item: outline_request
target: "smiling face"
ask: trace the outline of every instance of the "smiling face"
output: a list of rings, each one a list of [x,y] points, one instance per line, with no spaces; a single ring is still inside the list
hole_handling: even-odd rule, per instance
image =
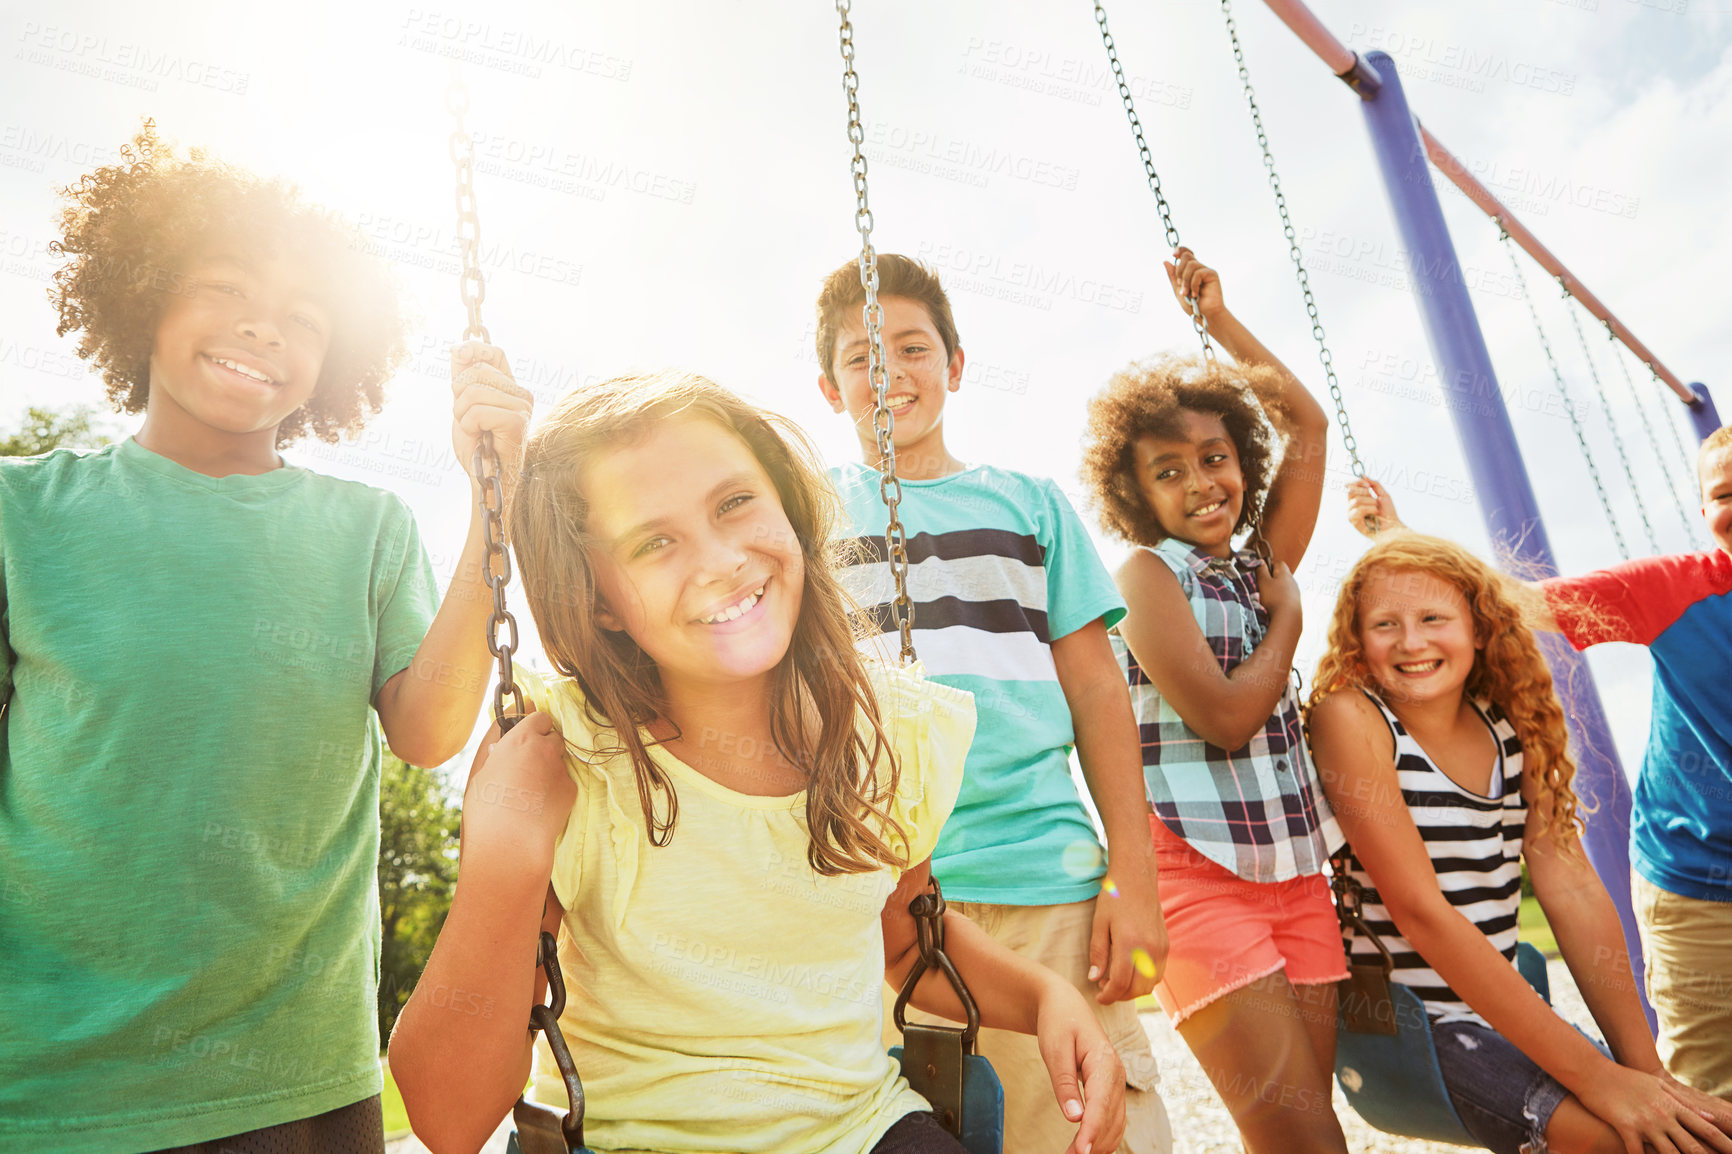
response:
[[[183,272],[183,291],[172,296],[157,325],[150,360],[150,407],[152,418],[207,435],[250,438],[268,433],[313,396],[330,339],[332,318],[307,287],[307,278],[295,262],[279,258],[248,258],[229,252],[196,257]]]
[[[1231,539],[1243,508],[1245,483],[1236,448],[1219,416],[1184,409],[1180,415],[1182,437],[1175,438],[1144,434],[1133,445],[1135,475],[1142,497],[1167,535],[1223,557],[1231,554]]]
[[[1732,447],[1705,453],[1699,463],[1699,476],[1703,503],[1702,510],[1712,537],[1722,551],[1732,554]]]
[[[1459,697],[1473,669],[1476,653],[1484,644],[1476,638],[1471,608],[1464,594],[1452,584],[1420,569],[1380,569],[1367,577],[1358,601],[1358,633],[1368,671],[1380,694],[1388,700],[1413,703]]]
[[[586,466],[581,484],[590,509],[585,528],[602,608],[596,617],[602,628],[625,631],[655,663],[670,695],[686,687],[738,687],[740,682],[765,677],[786,655],[800,614],[805,574],[802,550],[772,481],[748,446],[730,431],[703,417],[677,417],[658,424],[640,443],[619,445]]]
[[[895,295],[879,298],[883,311],[882,338],[886,355],[887,397],[894,420],[894,443],[898,451],[942,450],[941,432],[945,394],[959,389],[965,358],[960,348],[950,355],[927,308],[919,301]],[[875,397],[869,376],[867,335],[859,310],[852,310],[840,326],[829,376],[820,375],[819,386],[836,412],[848,412],[864,445],[876,446],[873,424]]]

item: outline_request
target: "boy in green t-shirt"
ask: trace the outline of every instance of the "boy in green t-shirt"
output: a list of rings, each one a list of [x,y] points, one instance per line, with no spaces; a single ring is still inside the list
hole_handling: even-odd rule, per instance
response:
[[[309,433],[329,442],[358,431],[382,403],[381,386],[404,353],[404,325],[390,275],[349,230],[286,185],[162,147],[148,122],[122,160],[67,188],[53,301],[119,410],[145,413],[136,436],[98,451],[0,461],[0,1038],[0,1151],[382,1150],[376,998],[379,727],[397,754],[418,765],[442,763],[470,737],[488,678],[482,526],[477,516],[442,606],[410,511],[394,494],[286,465],[276,450]],[[499,351],[477,342],[454,355],[454,443],[464,463],[480,431],[491,431],[512,480],[531,404],[509,381]]]
[[[950,454],[942,434],[946,394],[960,386],[965,358],[948,300],[935,273],[908,257],[882,253],[877,259],[889,406],[892,412],[916,650],[931,680],[973,692],[979,721],[958,799],[931,859],[947,899],[1005,946],[1054,970],[1089,997],[1127,1072],[1125,1154],[1164,1154],[1172,1140],[1153,1055],[1131,999],[1151,991],[1168,949],[1158,896],[1139,741],[1128,689],[1106,632],[1125,612],[1124,603],[1069,502],[1051,480],[988,465],[967,466]],[[896,658],[891,576],[884,546],[885,525],[858,265],[852,261],[827,276],[817,302],[818,387],[832,407],[852,419],[864,461],[832,470],[859,548],[841,576]],[[1074,1131],[1055,1106],[1032,1038],[982,1029],[978,1046],[1004,1082],[1006,1154],[1064,1149]],[[1068,769],[1073,745],[1108,839],[1105,855]]]

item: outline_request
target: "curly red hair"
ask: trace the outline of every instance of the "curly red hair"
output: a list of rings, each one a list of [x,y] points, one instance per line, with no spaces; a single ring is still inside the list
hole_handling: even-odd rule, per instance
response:
[[[130,144],[121,149],[122,162],[96,169],[62,191],[61,236],[50,249],[67,257],[49,294],[59,314],[58,335],[79,332],[78,354],[99,370],[116,411],[142,412],[148,399],[150,359],[157,325],[172,293],[185,291],[183,272],[187,262],[215,243],[230,244],[250,256],[290,254],[306,267],[336,323],[313,397],[277,427],[278,447],[309,434],[327,442],[358,432],[383,403],[383,385],[406,354],[406,321],[391,270],[371,253],[363,236],[328,211],[303,202],[296,187],[217,162],[195,149],[182,161],[159,138],[148,119]]]
[[[1467,697],[1493,701],[1509,719],[1523,745],[1524,772],[1535,784],[1542,831],[1561,830],[1553,839],[1567,851],[1578,847],[1578,801],[1572,785],[1576,767],[1568,749],[1569,734],[1551,675],[1518,602],[1507,593],[1506,578],[1463,547],[1448,540],[1402,530],[1379,538],[1351,569],[1342,584],[1328,630],[1326,652],[1320,661],[1306,708],[1306,715],[1327,697],[1347,689],[1376,689],[1363,655],[1359,626],[1362,593],[1372,577],[1392,572],[1420,573],[1447,583],[1461,593],[1469,606],[1476,640],[1483,642],[1464,686]]]

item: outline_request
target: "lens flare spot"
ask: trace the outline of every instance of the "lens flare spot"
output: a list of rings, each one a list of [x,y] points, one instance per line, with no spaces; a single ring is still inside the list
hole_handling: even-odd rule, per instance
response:
[[[1104,877],[1102,880],[1102,893],[1106,896],[1116,898],[1120,896],[1119,889],[1110,877]]]
[[[1153,978],[1157,972],[1152,957],[1143,949],[1139,947],[1132,950],[1132,961],[1138,973],[1147,978]]]
[[[1080,880],[1092,878],[1100,874],[1103,863],[1102,849],[1093,839],[1079,839],[1070,843],[1065,847],[1061,859],[1061,865],[1067,876]]]

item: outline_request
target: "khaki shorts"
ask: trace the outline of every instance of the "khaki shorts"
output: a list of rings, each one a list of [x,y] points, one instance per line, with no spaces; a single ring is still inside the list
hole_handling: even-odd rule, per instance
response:
[[[1091,900],[1067,905],[1030,907],[950,901],[946,905],[968,917],[1002,945],[1045,966],[1072,982],[1085,995],[1126,1069],[1126,1130],[1119,1154],[1169,1154],[1173,1138],[1166,1110],[1157,1090],[1159,1078],[1149,1039],[1130,1000],[1103,1007],[1094,1000],[1099,988],[1087,980],[1088,952],[1095,901]],[[1005,1090],[1005,1154],[1054,1154],[1065,1149],[1074,1137],[1078,1126],[1064,1118],[1033,1036],[982,1028],[977,1049],[994,1067]],[[885,986],[885,1045],[900,1044],[892,1013],[896,993]],[[910,1007],[907,1017],[920,1022],[943,1022]]]
[[[1658,1052],[1668,1071],[1681,1081],[1714,1096],[1732,1100],[1732,903],[1696,899],[1671,893],[1632,873],[1632,896],[1645,954],[1645,988],[1659,1020]]]

